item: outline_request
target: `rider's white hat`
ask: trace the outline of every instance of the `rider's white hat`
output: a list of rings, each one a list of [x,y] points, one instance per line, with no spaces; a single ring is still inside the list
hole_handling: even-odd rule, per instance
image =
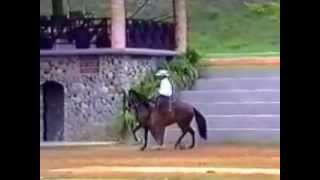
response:
[[[169,72],[167,70],[161,69],[163,70],[160,70],[154,75],[159,76],[164,76],[169,77]]]

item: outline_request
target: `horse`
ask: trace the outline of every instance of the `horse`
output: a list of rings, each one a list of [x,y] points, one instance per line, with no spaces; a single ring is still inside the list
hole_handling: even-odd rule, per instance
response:
[[[188,149],[191,149],[195,147],[195,133],[192,127],[191,128],[191,123],[194,117],[198,126],[198,130],[200,137],[206,140],[207,138],[207,128],[206,121],[204,117],[196,108],[191,105],[181,101],[177,99],[172,105],[172,111],[170,112],[167,111],[167,105],[161,103],[157,105],[154,104],[158,102],[151,101],[146,98],[140,94],[133,90],[130,90],[128,97],[128,107],[130,111],[134,113],[138,122],[138,126],[133,129],[133,133],[135,140],[137,140],[135,132],[142,127],[144,128],[144,144],[141,148],[142,152],[146,148],[148,139],[148,133],[149,129],[156,142],[161,146],[163,146],[164,140],[165,128],[170,125],[177,123],[178,127],[181,129],[182,133],[175,144],[174,148],[177,149],[177,147],[181,145],[181,141],[186,134],[190,133],[192,138],[192,142]]]

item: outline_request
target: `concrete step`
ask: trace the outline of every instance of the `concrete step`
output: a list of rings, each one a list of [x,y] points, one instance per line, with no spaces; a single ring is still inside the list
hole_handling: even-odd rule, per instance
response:
[[[220,129],[216,128],[218,129],[208,129],[207,134],[207,140],[204,140],[200,138],[197,128],[195,131],[196,131],[196,144],[217,143],[269,143],[280,144],[280,129],[272,129],[268,128],[262,129],[257,128],[253,129],[235,128],[230,128]],[[181,130],[171,130],[166,130],[165,143],[175,143],[181,134]],[[191,142],[191,138],[190,134],[188,134],[184,137],[183,142],[189,143]]]
[[[217,103],[190,103],[195,107],[204,115],[226,115],[247,114],[280,114],[280,102],[221,102]]]
[[[179,96],[181,100],[186,102],[201,103],[208,103],[226,101],[240,102],[245,101],[270,101],[274,102],[276,101],[280,101],[280,90],[278,89],[269,89],[249,90],[239,89],[235,89],[233,90],[204,90],[184,91],[180,92]]]
[[[218,128],[214,129],[207,129],[207,140],[202,139],[198,133],[198,129],[194,129],[195,131],[195,138],[196,144],[200,144],[231,143],[235,143],[240,144],[244,143],[255,144],[280,144],[280,129],[262,128],[249,129],[247,128]],[[165,140],[164,142],[166,145],[171,144],[175,144],[178,139],[182,133],[180,129],[166,129],[165,136]],[[185,136],[182,141],[183,144],[189,145],[191,142],[191,136],[188,132]],[[149,132],[148,137],[148,145],[156,145],[155,141]],[[138,136],[141,140],[143,136],[143,130],[138,132]]]
[[[250,90],[259,89],[280,89],[280,78],[278,77],[262,77],[258,78],[222,78],[204,79],[200,79],[195,82],[194,88],[191,89],[193,90],[218,90],[239,89],[246,89]]]
[[[206,115],[205,117],[208,129],[213,128],[265,128],[270,128],[274,129],[276,128],[280,128],[280,115],[248,115],[244,114],[246,115]],[[175,124],[170,126],[169,125],[168,129],[179,129],[179,127]],[[197,125],[195,120],[193,120],[192,123],[192,127],[197,130]]]
[[[251,68],[253,67],[244,67],[238,68],[240,67],[234,68],[231,67],[227,68],[212,67],[210,68],[201,68],[200,75],[200,77],[205,79],[214,78],[218,78],[225,77],[223,78],[230,77],[239,77],[237,78],[244,77],[280,77],[280,68],[278,67],[273,67],[269,68],[259,67]]]

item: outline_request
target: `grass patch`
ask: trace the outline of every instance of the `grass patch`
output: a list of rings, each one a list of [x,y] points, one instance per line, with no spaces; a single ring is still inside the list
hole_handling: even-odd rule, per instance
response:
[[[251,11],[245,4],[246,1],[238,0],[230,0],[226,1],[220,0],[198,0],[196,1],[189,1],[190,23],[191,27],[190,38],[190,46],[198,50],[204,56],[212,55],[212,53],[220,53],[227,54],[231,53],[229,56],[237,55],[233,53],[244,53],[266,52],[270,51],[275,52],[279,52],[280,46],[280,23],[276,21],[268,16],[264,16]],[[266,2],[261,0],[256,0],[253,2]]]

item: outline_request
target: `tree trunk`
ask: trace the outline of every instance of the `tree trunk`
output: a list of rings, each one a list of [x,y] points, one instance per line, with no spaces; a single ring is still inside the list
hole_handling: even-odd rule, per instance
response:
[[[64,15],[63,0],[52,0],[52,12],[53,16],[62,16]]]
[[[111,0],[111,44],[112,48],[125,48],[126,46],[126,42],[125,23],[126,25],[125,18],[125,4],[124,0]]]
[[[186,4],[186,0],[173,0],[174,2],[174,9],[176,28],[175,27],[176,46],[176,51],[180,54],[182,54],[186,52],[187,46],[187,21]]]

